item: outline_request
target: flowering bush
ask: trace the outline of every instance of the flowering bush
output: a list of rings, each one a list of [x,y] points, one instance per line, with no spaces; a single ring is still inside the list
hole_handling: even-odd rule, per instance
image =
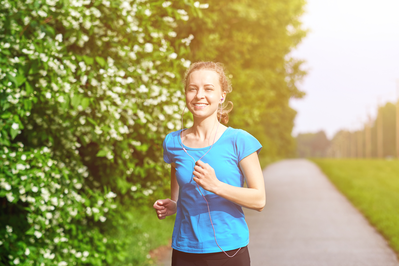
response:
[[[184,105],[180,88],[181,74],[191,63],[184,58],[188,51],[192,36],[177,36],[174,30],[179,20],[186,21],[192,16],[201,14],[199,9],[207,6],[190,0],[168,1],[74,0],[68,1],[44,0],[3,1],[0,7],[0,169],[0,192],[1,210],[0,227],[1,263],[7,265],[72,265],[79,264],[98,265],[123,263],[127,256],[122,247],[128,239],[106,241],[123,217],[127,206],[139,206],[152,200],[153,192],[164,189],[166,170],[161,161],[162,155],[161,142],[166,132],[180,127],[178,113]]]

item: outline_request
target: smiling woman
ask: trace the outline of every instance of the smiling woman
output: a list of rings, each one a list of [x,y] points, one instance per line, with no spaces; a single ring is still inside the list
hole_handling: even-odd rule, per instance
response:
[[[258,158],[258,154],[262,146],[255,138],[245,131],[224,126],[221,122],[227,123],[229,110],[223,109],[226,96],[232,89],[221,64],[210,62],[200,62],[194,64],[188,69],[185,79],[185,94],[187,107],[194,117],[193,127],[173,132],[167,135],[163,144],[165,162],[172,165],[171,176],[171,199],[157,200],[153,206],[156,210],[159,220],[176,213],[176,218],[172,240],[173,253],[172,258],[172,265],[222,265],[228,261],[228,265],[251,265],[247,246],[249,241],[249,232],[241,206],[260,211],[264,208],[266,201],[264,183],[261,169]],[[242,187],[245,179],[247,188]]]

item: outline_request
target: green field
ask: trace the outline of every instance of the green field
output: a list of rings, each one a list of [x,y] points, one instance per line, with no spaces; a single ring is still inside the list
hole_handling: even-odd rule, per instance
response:
[[[130,218],[126,220],[126,224],[114,238],[122,240],[127,237],[130,238],[129,244],[122,250],[128,254],[124,266],[133,266],[138,265],[142,266],[151,265],[155,265],[157,258],[153,258],[149,257],[149,252],[161,246],[169,245],[169,241],[172,236],[173,227],[175,216],[170,216],[163,220],[158,220],[155,212],[150,205],[140,210],[138,209],[133,209],[127,214]]]
[[[312,159],[330,179],[339,190],[352,202],[354,206],[360,210],[369,221],[387,240],[392,248],[399,254],[399,160],[375,160],[335,159]]]

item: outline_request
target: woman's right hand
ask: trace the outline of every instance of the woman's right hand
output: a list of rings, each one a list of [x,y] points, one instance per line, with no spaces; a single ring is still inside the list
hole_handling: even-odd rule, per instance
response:
[[[153,207],[156,211],[159,220],[164,219],[165,219],[166,216],[169,216],[175,214],[177,210],[177,206],[176,202],[170,199],[159,199],[161,200],[158,200],[154,203]]]

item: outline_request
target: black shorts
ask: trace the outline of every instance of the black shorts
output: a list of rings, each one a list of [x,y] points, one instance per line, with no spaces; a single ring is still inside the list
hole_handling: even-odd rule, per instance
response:
[[[191,253],[187,253],[179,251],[173,249],[172,256],[172,266],[250,266],[250,259],[249,252],[247,246],[242,248],[234,257],[230,258],[226,256],[223,252],[211,253],[199,254]],[[238,249],[227,251],[225,252],[231,256],[234,255]]]

